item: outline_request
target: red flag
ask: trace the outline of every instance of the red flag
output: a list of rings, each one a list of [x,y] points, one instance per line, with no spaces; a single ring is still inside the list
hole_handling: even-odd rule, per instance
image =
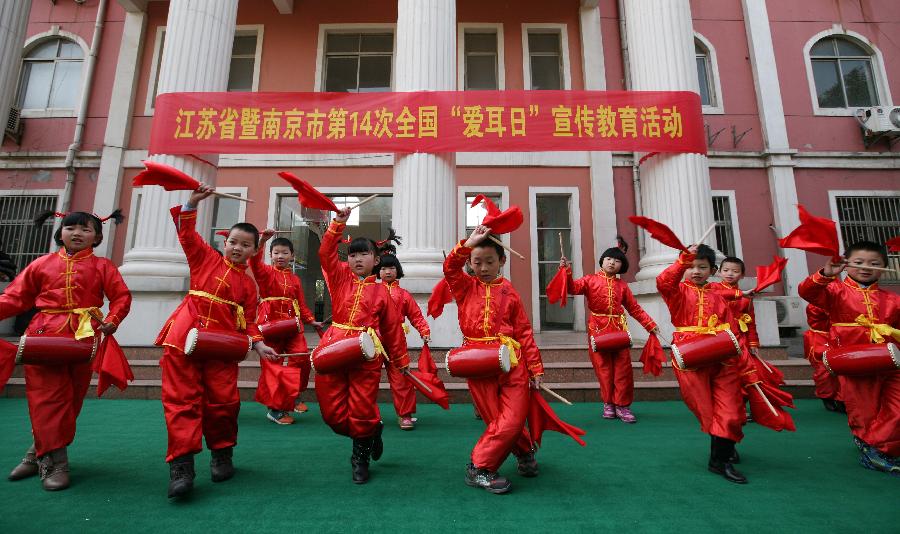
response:
[[[772,264],[765,266],[756,266],[757,284],[753,291],[758,292],[780,281],[782,272],[788,260],[778,256],[774,256],[774,260]]]
[[[279,365],[268,367],[266,371],[261,373],[254,400],[267,406],[274,406],[289,405],[293,403],[299,394],[301,368]]]
[[[489,214],[483,219],[482,224],[490,228],[492,233],[497,234],[503,234],[512,232],[521,226],[524,220],[523,214],[521,210],[518,206],[511,206],[510,208],[499,213],[495,214]]]
[[[150,160],[146,160],[142,162],[147,168],[134,177],[133,182],[134,186],[156,185],[161,186],[167,191],[182,190],[194,191],[200,187],[200,183],[196,180],[177,168]]]
[[[568,294],[568,288],[567,284],[568,276],[567,269],[563,268],[560,268],[557,273],[548,284],[546,288],[546,294],[549,302],[552,303],[560,302],[560,306],[564,308],[567,304]]]
[[[750,362],[756,370],[757,376],[768,384],[776,388],[785,383],[784,375],[783,372],[770,362],[766,361],[761,358],[751,355],[750,358]]]
[[[91,368],[98,376],[97,393],[100,398],[110,385],[115,385],[121,392],[127,388],[129,382],[134,380],[134,376],[124,352],[112,335],[104,335]]]
[[[427,315],[436,318],[442,314],[444,306],[454,300],[448,283],[446,279],[442,278],[433,289],[431,296],[429,298],[427,306]]]
[[[335,212],[339,211],[333,201],[315,189],[312,185],[289,172],[284,171],[277,174],[285,180],[297,191],[299,203],[305,207],[312,209],[326,210]]]
[[[797,204],[801,224],[787,236],[778,241],[781,248],[794,248],[821,255],[831,257],[834,262],[840,261],[837,230],[835,222],[829,219],[813,216],[809,214],[803,205]]]
[[[564,422],[559,418],[539,392],[536,390],[531,390],[531,399],[528,418],[528,425],[531,437],[534,442],[540,446],[543,432],[548,430],[562,433],[569,436],[582,446],[586,445],[585,441],[579,437],[585,435],[585,431],[579,428]]]
[[[420,392],[426,397],[440,406],[445,410],[449,410],[449,395],[444,384],[437,375],[437,368],[432,358],[429,346],[426,344],[422,348],[417,365],[418,370],[410,370],[409,372],[432,389],[430,393],[419,384],[407,376],[407,380]]]
[[[629,216],[629,221],[647,231],[651,237],[669,247],[686,252],[687,248],[674,233],[670,228],[663,224],[647,217],[635,216]]]
[[[643,365],[643,374],[653,374],[653,376],[660,376],[662,369],[662,363],[666,361],[666,357],[660,342],[656,335],[651,333],[649,336],[640,356],[640,360]]]
[[[886,246],[889,252],[900,252],[900,236],[896,236],[886,241]]]
[[[796,427],[790,414],[783,409],[784,403],[783,395],[790,395],[763,382],[758,382],[757,384],[746,387],[752,416],[756,423],[779,432],[784,430],[795,431]]]
[[[0,339],[0,392],[2,392],[14,369],[16,356],[18,350],[18,346],[4,340]]]
[[[486,210],[488,215],[496,215],[500,214],[501,210],[496,206],[497,205],[483,194],[478,194],[473,200],[470,207],[474,207],[480,203],[484,201],[484,207]]]
[[[228,230],[222,230],[214,232],[216,235],[221,236],[226,238],[229,237],[230,233],[230,231]]]

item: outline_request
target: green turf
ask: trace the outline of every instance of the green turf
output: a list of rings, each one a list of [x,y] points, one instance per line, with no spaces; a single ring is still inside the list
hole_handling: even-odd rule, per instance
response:
[[[516,476],[514,460],[507,461],[502,470],[515,484],[510,495],[497,496],[463,485],[463,467],[483,424],[473,418],[471,405],[455,405],[446,413],[431,405],[420,406],[418,429],[403,433],[393,423],[393,408],[386,408],[385,456],[372,466],[372,480],[362,487],[351,484],[349,468],[350,440],[333,434],[322,422],[315,405],[292,426],[279,427],[267,421],[261,406],[245,402],[240,417],[240,444],[235,450],[236,478],[218,485],[208,481],[208,451],[197,457],[198,477],[192,499],[174,504],[165,498],[168,471],[163,459],[167,440],[159,401],[87,401],[79,421],[78,438],[70,449],[73,483],[69,491],[44,493],[37,478],[13,483],[0,479],[0,529],[4,532],[124,532],[214,532],[279,531],[347,532],[489,530],[560,532],[585,531],[900,532],[900,478],[861,469],[843,417],[823,410],[818,401],[800,401],[795,416],[800,432],[778,434],[750,424],[740,449],[749,486],[733,485],[705,470],[710,438],[700,433],[695,419],[680,402],[636,403],[637,426],[599,418],[600,404],[553,405],[561,416],[587,430],[585,449],[556,433],[547,433],[538,456],[542,473],[534,480]],[[27,408],[23,399],[0,399],[0,468],[13,468],[29,443]]]

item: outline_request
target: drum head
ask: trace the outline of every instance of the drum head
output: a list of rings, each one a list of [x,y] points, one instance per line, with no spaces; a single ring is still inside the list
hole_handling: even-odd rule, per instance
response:
[[[499,350],[499,361],[501,370],[505,373],[510,371],[511,367],[510,353],[509,348],[505,345],[500,345]]]
[[[887,343],[887,348],[890,355],[896,367],[900,370],[900,351],[897,346],[893,343]]]
[[[190,355],[193,351],[195,349],[199,333],[199,330],[196,328],[192,328],[188,333],[185,340],[184,350],[185,354]]]
[[[374,359],[376,354],[376,350],[374,341],[371,335],[367,332],[362,332],[360,335],[360,347],[366,360],[370,361]]]

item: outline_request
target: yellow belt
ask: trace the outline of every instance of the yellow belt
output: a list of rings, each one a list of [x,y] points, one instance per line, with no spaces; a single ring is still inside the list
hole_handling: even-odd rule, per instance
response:
[[[626,316],[623,314],[606,314],[598,313],[591,311],[591,315],[597,317],[606,317],[610,319],[618,319],[620,325],[624,331],[628,331],[627,320]]]
[[[707,326],[684,326],[675,328],[675,332],[689,332],[707,335],[715,335],[719,332],[731,329],[729,323],[724,323],[718,324],[718,318],[716,314],[709,317]]]
[[[190,290],[187,294],[207,299],[215,303],[224,304],[234,307],[235,311],[236,321],[238,329],[245,330],[247,326],[246,323],[243,306],[235,302],[225,299],[204,291],[196,290]]]
[[[372,327],[360,326],[352,326],[336,322],[332,322],[332,326],[343,330],[352,331],[365,332],[370,335],[375,346],[375,355],[382,355],[387,358],[387,354],[377,333]]]
[[[517,353],[521,350],[521,346],[519,342],[512,338],[503,334],[499,334],[495,336],[476,338],[465,336],[465,341],[478,342],[491,342],[498,341],[503,345],[507,347],[510,353],[510,363],[511,367],[515,367],[518,363]]]
[[[85,338],[94,336],[95,332],[91,323],[92,318],[102,322],[103,315],[101,310],[97,307],[84,307],[86,308],[62,309],[49,309],[39,310],[43,313],[54,314],[71,313],[79,316],[79,322],[75,334],[75,339],[80,340]]]
[[[832,323],[832,326],[849,327],[861,327],[870,329],[870,340],[874,343],[885,343],[885,337],[890,337],[899,342],[900,342],[900,329],[895,328],[890,325],[882,323],[876,323],[861,313],[854,323]]]
[[[261,299],[262,302],[271,301],[291,301],[296,317],[302,319],[300,310],[298,300],[287,297],[267,297]]]
[[[748,325],[752,322],[752,317],[748,314],[744,313],[737,319],[739,325],[740,331],[745,333],[749,331]]]
[[[409,334],[410,330],[410,327],[405,322],[401,325],[405,334]]]

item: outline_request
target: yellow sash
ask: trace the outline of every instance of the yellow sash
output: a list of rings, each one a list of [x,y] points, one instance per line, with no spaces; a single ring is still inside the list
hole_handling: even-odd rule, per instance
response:
[[[616,319],[619,321],[621,327],[623,331],[628,331],[627,320],[626,316],[623,314],[608,314],[596,313],[591,310],[591,316],[602,317],[606,317],[611,320]]]
[[[298,301],[294,299],[287,297],[267,297],[261,299],[262,302],[271,301],[285,301],[283,300],[291,301],[296,317],[302,319]]]
[[[745,333],[749,331],[749,324],[752,323],[752,317],[748,314],[745,313],[738,318],[738,322],[740,331]]]
[[[675,328],[675,332],[689,332],[707,335],[715,335],[719,332],[731,329],[729,323],[724,323],[718,324],[718,317],[714,314],[709,317],[707,326],[684,326]]]
[[[372,327],[358,326],[352,326],[336,322],[332,322],[332,326],[343,330],[352,331],[365,332],[370,335],[375,346],[375,352],[376,356],[381,355],[387,358],[387,354],[377,333]]]
[[[207,299],[215,303],[224,304],[234,307],[237,326],[239,330],[245,330],[247,327],[243,308],[240,304],[222,298],[204,291],[196,290],[190,290],[187,294]]]
[[[495,336],[475,338],[465,336],[465,341],[480,342],[490,342],[499,341],[500,343],[508,348],[510,355],[510,364],[512,368],[518,365],[518,360],[517,353],[521,350],[521,346],[519,342],[512,338],[503,334],[499,334]]]
[[[870,329],[870,340],[874,343],[884,343],[886,336],[900,342],[900,329],[895,328],[887,324],[881,323],[874,323],[870,318],[860,314],[854,323],[832,323],[832,326],[849,327],[861,327]]]
[[[95,332],[91,323],[92,318],[102,322],[103,317],[102,312],[98,307],[87,307],[85,308],[63,309],[49,309],[39,310],[43,313],[54,314],[71,313],[79,316],[79,322],[75,334],[75,339],[80,340],[85,338],[94,336]]]
[[[410,330],[410,327],[405,322],[401,325],[405,334],[409,334]]]

